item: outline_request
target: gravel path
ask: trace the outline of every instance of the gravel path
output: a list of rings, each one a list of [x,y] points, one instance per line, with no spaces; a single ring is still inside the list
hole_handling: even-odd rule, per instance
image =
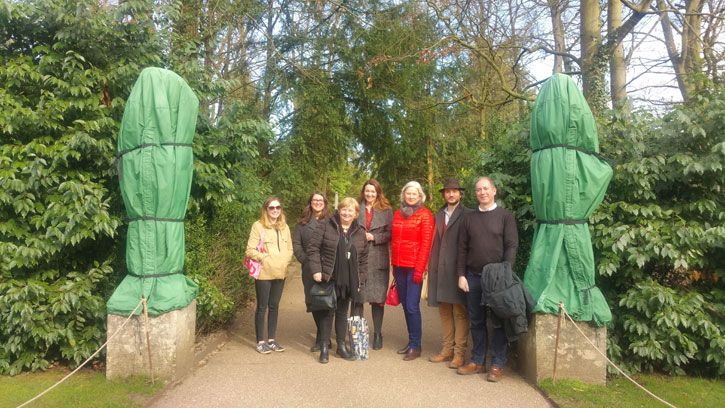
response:
[[[432,363],[427,360],[429,356],[438,353],[440,345],[440,325],[437,310],[422,304],[423,322],[423,357],[406,363],[394,352],[408,341],[402,308],[386,306],[385,318],[383,330],[384,346],[382,350],[372,350],[368,361],[346,361],[334,356],[334,347],[330,354],[330,362],[324,365],[317,362],[318,354],[309,352],[309,348],[314,340],[315,330],[311,314],[305,313],[299,264],[293,264],[281,301],[277,337],[278,342],[286,348],[286,352],[261,355],[254,350],[253,306],[241,311],[228,333],[228,340],[200,364],[181,382],[165,388],[148,406],[153,408],[202,407],[402,407],[439,406],[550,407],[549,402],[507,365],[500,383],[488,383],[483,375],[459,376],[444,363]],[[367,317],[371,317],[368,305],[365,311]]]

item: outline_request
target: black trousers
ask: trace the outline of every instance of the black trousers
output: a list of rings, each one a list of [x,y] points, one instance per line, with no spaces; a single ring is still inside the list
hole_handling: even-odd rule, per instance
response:
[[[337,309],[328,311],[320,320],[320,328],[322,345],[330,340],[333,320],[333,316],[335,320],[334,326],[335,324],[336,341],[338,346],[347,339],[347,318],[350,302],[350,298],[345,298],[343,299],[337,298]]]
[[[255,315],[255,329],[257,342],[265,341],[264,332],[264,326],[265,314],[268,309],[268,318],[267,329],[268,335],[267,339],[275,339],[275,334],[277,325],[279,305],[283,290],[285,281],[281,279],[274,280],[255,280],[255,289],[257,301],[257,305]]]

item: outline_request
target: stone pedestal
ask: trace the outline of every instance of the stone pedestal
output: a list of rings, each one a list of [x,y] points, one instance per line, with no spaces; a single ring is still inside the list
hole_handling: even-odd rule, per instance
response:
[[[561,323],[559,341],[559,350],[557,364],[557,379],[566,379],[575,380],[594,385],[606,385],[606,361],[581,335],[571,322],[563,317]],[[552,378],[556,339],[556,333],[558,316],[554,315],[536,313],[532,315],[528,333],[518,340],[517,345],[519,357],[519,369],[521,373],[528,381],[537,384],[547,378]],[[606,354],[606,346],[607,342],[606,327],[598,328],[586,322],[575,323],[595,345]]]
[[[195,324],[196,312],[196,300],[194,300],[184,308],[156,316],[149,316],[149,332],[154,379],[171,380],[178,379],[185,375],[192,367],[194,360]],[[150,376],[148,350],[143,314],[133,317],[116,337],[111,340],[107,346],[106,376],[110,379],[122,378],[134,375]],[[109,315],[107,317],[107,334],[109,338],[123,323],[128,316]]]

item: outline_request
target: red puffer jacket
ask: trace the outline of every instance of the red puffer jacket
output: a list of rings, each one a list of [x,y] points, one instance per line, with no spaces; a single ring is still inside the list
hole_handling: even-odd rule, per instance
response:
[[[396,211],[393,218],[392,235],[392,255],[391,262],[393,266],[410,267],[414,267],[414,281],[418,283],[422,282],[423,275],[428,259],[432,241],[434,229],[434,219],[430,211],[426,207],[422,207],[408,218],[403,218],[400,209]]]

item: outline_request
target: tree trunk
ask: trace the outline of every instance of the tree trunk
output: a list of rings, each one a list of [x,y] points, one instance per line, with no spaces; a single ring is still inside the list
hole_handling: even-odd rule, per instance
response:
[[[272,87],[273,81],[273,73],[275,68],[273,59],[274,51],[274,45],[273,40],[275,19],[274,4],[274,0],[268,0],[266,32],[266,47],[263,96],[262,107],[262,113],[263,119],[269,122],[271,114]],[[265,158],[269,156],[269,145],[264,142],[259,145],[260,156]]]
[[[601,26],[599,18],[601,11],[599,0],[581,0],[580,8],[581,20],[581,25],[580,29],[581,37],[581,66],[583,85],[583,94],[595,116],[602,112],[606,109],[605,74],[607,64],[606,57],[600,51],[602,41],[601,34]]]
[[[562,20],[562,10],[567,6],[562,6],[560,0],[548,0],[548,6],[550,11],[553,30],[554,44],[554,50],[557,54],[554,55],[554,65],[552,74],[560,73],[563,72],[564,57],[560,53],[564,53],[566,49],[565,42],[565,32]]]
[[[657,4],[658,10],[662,13],[660,22],[662,27],[665,43],[669,58],[676,75],[678,86],[684,102],[689,101],[695,89],[694,84],[688,80],[688,75],[699,71],[701,66],[699,41],[700,23],[700,17],[691,15],[685,16],[685,23],[681,29],[681,35],[682,53],[678,52],[676,42],[673,24],[666,10],[670,8],[665,0],[657,0]],[[691,14],[692,10],[702,9],[702,3],[698,0],[688,0],[686,3],[686,12]]]
[[[613,49],[609,59],[610,75],[610,90],[612,103],[612,107],[626,109],[626,100],[627,96],[626,85],[626,65],[624,59],[623,47],[620,41]],[[613,33],[622,26],[622,10],[623,6],[620,0],[608,0],[608,11],[607,15],[608,27],[608,33]]]

